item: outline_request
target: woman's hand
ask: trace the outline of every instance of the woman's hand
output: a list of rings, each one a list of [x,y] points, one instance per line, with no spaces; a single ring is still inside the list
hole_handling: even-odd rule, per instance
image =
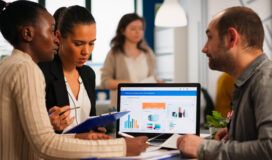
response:
[[[74,117],[70,117],[70,106],[66,106],[62,107],[54,106],[49,111],[49,115],[50,121],[55,131],[62,131],[67,127],[73,123],[74,119]]]
[[[144,152],[148,146],[148,144],[146,143],[148,139],[146,136],[139,136],[141,137],[129,138],[125,138],[126,143],[127,147],[127,151],[126,155],[129,156],[137,156],[142,152]]]

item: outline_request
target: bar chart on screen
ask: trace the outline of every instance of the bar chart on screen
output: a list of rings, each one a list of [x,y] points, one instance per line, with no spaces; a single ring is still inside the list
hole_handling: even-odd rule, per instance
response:
[[[135,119],[130,117],[132,116],[128,115],[127,114],[127,119],[124,123],[124,128],[128,129],[129,128],[139,128],[138,121]]]

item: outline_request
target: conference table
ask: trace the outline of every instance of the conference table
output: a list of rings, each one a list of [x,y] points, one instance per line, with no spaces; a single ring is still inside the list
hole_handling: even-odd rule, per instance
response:
[[[147,150],[147,151],[142,153],[141,155],[132,157],[125,157],[107,158],[95,158],[83,159],[86,160],[152,160],[150,159],[155,160],[153,159],[160,160],[195,160],[191,158],[187,158],[183,156],[182,156],[178,150],[168,149],[163,148],[157,149],[153,146],[150,146]],[[208,130],[204,129],[201,129],[200,132],[200,137],[207,138],[209,138],[210,135]]]

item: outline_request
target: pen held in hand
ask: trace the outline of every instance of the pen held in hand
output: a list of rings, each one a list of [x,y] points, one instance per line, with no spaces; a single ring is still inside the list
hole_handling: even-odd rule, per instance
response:
[[[119,135],[126,138],[136,138],[133,136],[122,132],[118,132]],[[150,145],[150,143],[148,142],[145,143]]]
[[[77,109],[81,108],[78,106],[76,107],[70,108],[69,110]]]
[[[165,134],[160,134],[158,135],[148,139],[148,143],[149,142]]]
[[[119,135],[126,138],[134,138],[134,136],[121,132],[118,132]]]
[[[67,109],[69,110],[65,110],[65,111],[60,113],[59,115],[61,115],[65,113],[65,112],[70,110],[79,109],[81,107],[74,107],[72,108]]]

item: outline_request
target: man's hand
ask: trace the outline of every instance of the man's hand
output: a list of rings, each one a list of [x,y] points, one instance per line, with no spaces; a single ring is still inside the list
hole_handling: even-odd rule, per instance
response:
[[[198,136],[192,135],[183,135],[185,136],[180,136],[177,141],[177,147],[183,155],[187,156],[188,157],[196,158],[197,156],[198,149],[201,144],[203,143],[203,139]]]
[[[66,106],[62,107],[54,106],[49,111],[49,115],[50,121],[55,131],[62,131],[71,124],[73,123],[74,119],[74,117],[70,117],[70,106]]]
[[[147,142],[148,138],[144,136],[139,136],[141,137],[129,138],[125,138],[127,149],[127,154],[125,155],[130,156],[136,156],[140,154],[141,152],[145,151],[148,146],[149,145],[145,142]]]
[[[75,138],[81,139],[92,140],[99,140],[112,139],[112,137],[103,133],[91,132],[87,133],[83,133],[77,134],[76,133]]]
[[[227,128],[222,128],[220,129],[219,129],[215,135],[215,139],[218,140],[222,140],[223,138],[224,141],[228,140],[228,132]]]

